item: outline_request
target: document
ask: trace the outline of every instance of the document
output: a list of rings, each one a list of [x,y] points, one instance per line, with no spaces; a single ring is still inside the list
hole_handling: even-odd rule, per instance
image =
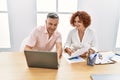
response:
[[[88,51],[88,48],[83,48],[79,49],[72,53],[70,57],[74,57],[79,56]]]
[[[67,53],[63,53],[63,57],[65,58],[68,63],[76,63],[81,62],[85,62],[85,58],[84,60],[83,58],[78,56],[79,57],[73,57],[71,58]]]

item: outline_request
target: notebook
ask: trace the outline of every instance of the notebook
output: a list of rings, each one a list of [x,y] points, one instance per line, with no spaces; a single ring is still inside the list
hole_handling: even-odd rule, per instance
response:
[[[54,69],[58,69],[58,65],[57,52],[53,52],[39,51],[24,51],[25,56],[27,63],[28,67],[32,67],[41,68],[45,68]]]
[[[91,76],[90,76],[92,80],[120,80],[120,74],[91,74]]]

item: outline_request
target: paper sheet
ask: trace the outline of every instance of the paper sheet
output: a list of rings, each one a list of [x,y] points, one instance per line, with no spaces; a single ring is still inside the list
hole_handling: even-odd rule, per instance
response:
[[[71,58],[67,53],[63,53],[63,57],[65,58],[68,63],[74,63],[81,62],[85,62],[85,60],[83,58],[79,57],[77,59],[73,59],[69,60],[69,58]]]

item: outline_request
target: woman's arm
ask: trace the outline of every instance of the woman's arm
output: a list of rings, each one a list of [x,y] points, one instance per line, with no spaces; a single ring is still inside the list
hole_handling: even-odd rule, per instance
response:
[[[72,31],[70,31],[67,38],[64,48],[64,51],[70,55],[71,55],[73,51],[70,49],[71,44],[72,40]]]

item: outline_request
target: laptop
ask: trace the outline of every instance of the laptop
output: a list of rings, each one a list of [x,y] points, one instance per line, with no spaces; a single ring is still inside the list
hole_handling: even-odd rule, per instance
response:
[[[39,51],[29,51],[25,50],[24,52],[26,59],[28,67],[42,68],[56,69],[58,69],[58,65],[57,52],[53,52]]]

